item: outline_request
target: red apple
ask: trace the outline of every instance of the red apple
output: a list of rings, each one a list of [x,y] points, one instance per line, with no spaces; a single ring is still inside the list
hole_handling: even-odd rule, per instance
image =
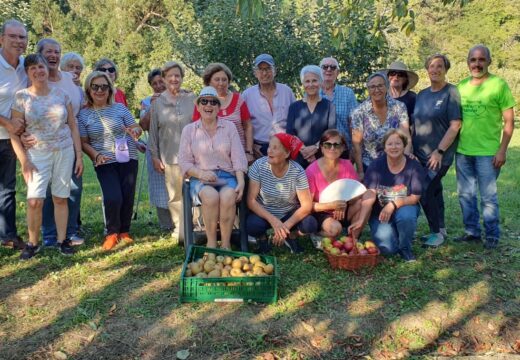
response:
[[[343,244],[342,242],[335,240],[337,241],[335,241],[332,243],[333,247],[338,248],[338,249],[342,248]]]
[[[365,249],[363,249],[359,251],[359,254],[362,255],[367,255],[369,254],[367,250]]]
[[[373,246],[367,248],[367,252],[370,254],[376,254],[378,253],[378,249],[375,247],[371,247]]]
[[[348,252],[350,252],[354,247],[354,245],[352,241],[348,241],[344,243],[343,248]]]

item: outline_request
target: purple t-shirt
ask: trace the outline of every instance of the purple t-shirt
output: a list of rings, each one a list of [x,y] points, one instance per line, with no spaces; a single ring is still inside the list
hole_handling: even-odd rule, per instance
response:
[[[364,181],[367,188],[375,190],[377,195],[377,200],[372,209],[372,215],[378,216],[383,207],[389,202],[393,200],[411,195],[422,195],[422,185],[425,175],[423,168],[418,161],[406,157],[406,164],[402,171],[397,174],[391,173],[388,167],[386,153],[372,162],[369,166],[366,172]]]

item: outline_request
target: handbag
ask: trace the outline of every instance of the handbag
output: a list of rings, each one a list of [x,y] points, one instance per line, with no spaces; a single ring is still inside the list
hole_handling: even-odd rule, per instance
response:
[[[118,163],[126,163],[130,161],[130,157],[128,145],[125,132],[122,137],[116,137],[110,129],[105,123],[100,113],[96,109],[95,111],[99,118],[104,128],[111,133],[114,140],[114,149],[115,158]]]

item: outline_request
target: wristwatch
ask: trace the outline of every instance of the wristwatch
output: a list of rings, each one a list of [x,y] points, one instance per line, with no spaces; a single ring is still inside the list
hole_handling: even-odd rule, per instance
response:
[[[439,148],[436,149],[437,151],[440,155],[444,155],[445,151]]]

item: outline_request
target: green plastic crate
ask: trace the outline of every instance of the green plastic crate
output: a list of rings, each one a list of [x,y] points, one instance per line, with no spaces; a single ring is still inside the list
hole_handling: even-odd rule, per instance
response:
[[[276,258],[272,256],[266,256],[260,255],[261,261],[267,264],[273,264],[274,268],[273,275],[267,276],[243,277],[209,278],[184,277],[189,263],[202,257],[205,252],[212,253],[220,255],[236,257],[245,256],[250,257],[252,253],[230,251],[219,249],[213,249],[200,246],[191,246],[188,256],[183,266],[179,288],[180,302],[237,302],[250,301],[266,303],[273,303],[277,301],[278,295],[279,269],[278,268]]]

